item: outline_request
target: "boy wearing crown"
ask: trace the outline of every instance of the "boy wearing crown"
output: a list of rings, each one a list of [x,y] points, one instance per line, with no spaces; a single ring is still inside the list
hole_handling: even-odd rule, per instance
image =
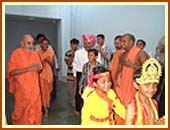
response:
[[[127,107],[126,116],[126,124],[131,125],[148,125],[163,124],[164,120],[160,119],[159,121],[158,116],[157,104],[156,101],[152,99],[153,95],[155,94],[157,90],[157,86],[159,82],[160,78],[162,72],[160,63],[155,59],[153,58],[149,58],[149,59],[145,61],[145,62],[142,66],[142,70],[137,70],[134,74],[134,85],[137,90],[137,91],[134,98],[131,102]]]

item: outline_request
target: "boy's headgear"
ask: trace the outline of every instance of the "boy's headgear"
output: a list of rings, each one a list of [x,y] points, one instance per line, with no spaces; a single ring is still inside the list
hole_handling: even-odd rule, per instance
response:
[[[88,42],[92,45],[90,46],[94,46],[96,41],[96,36],[92,34],[91,35],[87,34],[83,34],[82,37],[82,39],[84,43],[88,43]]]
[[[94,75],[93,71],[90,71],[89,74],[90,80],[89,78],[88,86],[92,88],[94,87],[94,81],[92,80],[97,79],[99,79],[105,76],[109,78],[110,77],[110,73],[108,72],[101,73],[97,74]]]
[[[149,59],[145,61],[146,62],[142,65],[142,69],[141,76],[138,78],[136,78],[136,82],[140,84],[153,83],[153,82],[158,83],[159,83],[160,77],[162,73],[162,69],[161,64],[158,62],[159,61],[153,58],[149,58]]]

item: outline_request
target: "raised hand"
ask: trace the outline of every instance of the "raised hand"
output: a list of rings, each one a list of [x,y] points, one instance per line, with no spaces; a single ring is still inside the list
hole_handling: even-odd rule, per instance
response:
[[[39,71],[43,68],[42,67],[40,64],[36,63],[35,63],[30,66],[28,68],[29,71]]]
[[[48,56],[43,60],[49,63],[50,61],[50,56]]]

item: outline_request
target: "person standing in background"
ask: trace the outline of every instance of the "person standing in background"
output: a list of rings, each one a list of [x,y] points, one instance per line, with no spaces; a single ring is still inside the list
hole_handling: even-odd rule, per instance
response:
[[[108,68],[109,67],[109,63],[111,55],[111,51],[109,47],[108,46],[104,44],[105,38],[106,37],[102,34],[98,34],[97,37],[97,44],[96,49],[97,49],[99,53],[98,56],[97,61],[104,65],[104,67]]]
[[[91,72],[94,67],[102,66],[104,66],[95,60],[97,60],[98,52],[97,50],[93,48],[94,49],[89,49],[88,53],[88,57],[89,61],[83,65],[82,77],[79,92],[82,98],[84,99],[82,93],[84,92],[84,88],[85,90],[87,86],[88,88],[89,76],[90,70]]]
[[[156,49],[156,54],[159,61],[161,61],[162,64],[165,65],[165,36],[163,36],[159,41],[157,46]]]
[[[42,72],[40,74],[40,87],[42,100],[42,104],[44,108],[45,113],[44,116],[45,117],[47,118],[48,116],[48,109],[50,106],[51,93],[53,89],[53,70],[52,70],[54,63],[54,52],[53,50],[48,48],[49,41],[47,39],[43,39],[41,42],[40,47],[37,52],[38,52],[39,55],[43,66]]]
[[[114,45],[116,50],[113,55],[112,59],[110,63],[110,67],[109,65],[110,69],[109,67],[111,73],[111,77],[113,84],[113,89],[115,85],[114,86],[115,79],[115,75],[119,65],[119,61],[120,55],[122,55],[125,51],[122,47],[121,40],[122,36],[120,35],[119,35],[115,37],[114,40]]]
[[[120,57],[118,65],[119,64],[115,77],[115,80],[114,85],[116,86],[115,89],[118,96],[123,104],[123,105],[127,106],[132,99],[135,95],[136,90],[135,89],[133,85],[133,77],[134,71],[140,68],[141,68],[142,65],[147,59],[148,58],[146,53],[142,50],[134,45],[135,41],[135,37],[131,34],[127,33],[128,34],[124,34],[121,39],[122,44],[122,48],[125,49],[125,53],[123,53]]]
[[[121,40],[122,36],[121,35],[117,35],[114,39],[114,45],[116,50],[112,56],[112,57],[109,68],[111,73],[111,79],[113,84],[112,85],[112,89],[115,90],[116,86],[116,73],[118,70],[119,63],[120,61],[120,57],[125,51],[126,50],[122,48],[122,44]],[[125,122],[125,120],[121,118],[118,114],[115,113],[114,117],[115,121],[115,124],[118,125],[123,125]]]
[[[35,41],[36,39],[35,44],[35,48],[33,49],[38,50],[40,48],[40,44],[42,40],[46,38],[47,37],[43,34],[40,33],[36,35],[36,37]]]
[[[75,96],[76,86],[74,84],[73,68],[73,65],[72,65],[75,53],[78,49],[79,41],[78,39],[74,38],[70,40],[70,47],[72,48],[65,53],[65,59],[64,57],[65,62],[67,65],[67,84],[68,90],[70,97],[70,101],[71,105],[75,108]]]
[[[144,40],[140,39],[138,39],[136,43],[136,46],[142,50],[145,48],[146,44],[146,42]]]
[[[162,66],[162,74],[160,78],[160,83],[159,81],[158,88],[159,88],[157,93],[154,96],[154,97],[158,102],[158,106],[159,110],[158,108],[159,117],[161,117],[165,115],[165,68],[166,70],[165,65],[165,36],[163,36],[159,41],[157,46],[156,48],[156,52],[157,58],[160,62]]]
[[[55,101],[56,97],[56,88],[57,82],[56,84],[57,80],[57,74],[59,71],[59,67],[56,55],[56,53],[55,49],[52,49],[54,48],[50,45],[50,41],[49,40],[48,48],[53,50],[54,52],[54,58],[53,73],[53,78],[54,76],[53,80],[54,78],[53,83],[53,89],[51,95],[51,101]],[[40,47],[40,44],[43,39],[47,39],[47,38],[44,34],[40,33],[38,35],[37,33],[36,39],[36,43],[35,48],[36,52]]]
[[[76,102],[75,106],[77,113],[78,116],[80,114],[83,103],[83,99],[81,97],[79,93],[79,88],[81,87],[79,87],[81,82],[82,72],[83,66],[87,61],[88,63],[88,50],[92,48],[95,44],[96,37],[93,35],[86,34],[82,35],[83,44],[83,48],[80,49],[75,52],[75,54],[73,62],[73,69],[74,81],[76,84],[76,96],[75,94]]]
[[[121,35],[117,35],[114,39],[114,42],[115,52],[114,51],[111,55],[110,62],[112,60],[113,56],[114,55],[116,51],[121,49],[122,48],[121,43],[121,38],[122,36]]]

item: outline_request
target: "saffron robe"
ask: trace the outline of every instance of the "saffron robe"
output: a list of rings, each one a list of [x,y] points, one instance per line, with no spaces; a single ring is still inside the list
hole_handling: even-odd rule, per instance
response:
[[[134,98],[136,90],[135,89],[133,83],[133,76],[135,69],[131,67],[123,66],[121,71],[118,75],[117,83],[119,84],[119,87],[116,87],[116,92],[122,103],[126,106],[130,103],[130,101]],[[126,60],[130,60],[133,65],[135,62],[136,55],[137,55],[140,50],[140,49],[136,47],[132,47],[128,54],[128,57],[127,55]]]
[[[30,66],[33,64],[37,63],[41,65],[41,62],[37,53],[38,52],[26,52],[23,48],[19,48],[15,50],[14,50],[10,58],[8,65],[8,74],[9,88],[9,92],[14,94],[14,110],[12,114],[12,121],[14,125],[22,125],[41,124],[42,113],[41,108],[41,98],[39,84],[38,72],[36,71],[31,71],[20,74],[19,75],[11,76],[10,73],[11,72],[18,69],[22,69]]]
[[[124,53],[126,51],[123,49],[119,49],[121,50],[117,50],[114,54],[110,64],[110,68],[109,68],[111,73],[112,81],[114,82],[115,75],[117,70],[118,70],[119,60],[120,55]]]
[[[53,87],[52,88],[53,82],[53,74],[52,67],[48,64],[50,63],[44,62],[43,67],[43,69],[41,73],[40,74],[40,83],[41,93],[42,99],[42,103],[44,107],[48,107],[49,109],[50,105],[50,100],[51,94]],[[53,61],[54,57],[54,52],[53,50],[48,48],[46,51],[44,51],[40,48],[39,47],[38,53],[42,62],[43,62],[46,57],[48,56],[50,57],[50,61]]]

